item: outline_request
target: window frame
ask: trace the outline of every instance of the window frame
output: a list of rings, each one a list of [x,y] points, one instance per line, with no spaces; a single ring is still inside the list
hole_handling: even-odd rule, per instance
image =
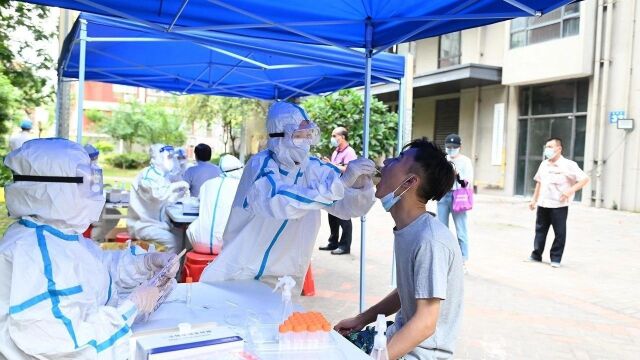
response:
[[[532,20],[537,18],[535,17],[527,17],[526,26],[513,30],[513,20],[510,21],[510,32],[509,43],[510,49],[513,49],[541,43],[548,41],[579,35],[580,33],[580,25],[578,28],[578,33],[565,36],[564,33],[564,22],[567,20],[580,18],[581,10],[581,3],[571,3],[553,11],[560,11],[560,16],[556,19],[550,20],[532,25],[530,24]],[[530,42],[530,31],[552,25],[559,23],[559,29],[558,36],[551,39],[533,43]],[[513,35],[519,33],[525,33],[525,40],[523,45],[517,46],[513,46]],[[577,11],[569,14],[566,13],[566,7],[573,4],[577,4]]]
[[[461,63],[462,46],[461,42],[462,42],[461,30],[456,32],[454,32],[442,35],[438,37],[438,69],[440,69],[458,65]],[[454,55],[446,57],[442,57],[442,40],[444,36],[453,34],[457,34],[458,38],[458,51],[457,55]],[[448,65],[444,66],[442,65],[443,60],[448,61]],[[451,63],[452,58],[456,60],[455,63]]]

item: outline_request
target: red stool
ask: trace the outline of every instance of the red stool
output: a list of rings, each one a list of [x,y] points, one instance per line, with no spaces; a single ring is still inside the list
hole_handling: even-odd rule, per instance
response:
[[[315,284],[312,272],[311,265],[312,264],[310,264],[307,272],[305,277],[302,289],[302,296],[315,296]]]
[[[127,232],[121,232],[116,234],[115,242],[122,243],[124,243],[131,238],[130,234]]]
[[[192,278],[192,282],[198,282],[201,275],[206,266],[214,260],[218,255],[216,254],[203,254],[197,253],[193,251],[188,251],[185,256],[185,260],[181,277],[181,282],[185,282],[188,277]]]
[[[89,226],[85,231],[82,236],[88,239],[91,239],[91,235],[93,227],[94,226],[90,225]]]

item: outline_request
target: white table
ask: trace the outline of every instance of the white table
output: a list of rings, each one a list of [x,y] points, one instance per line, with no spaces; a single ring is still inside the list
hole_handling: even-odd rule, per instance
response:
[[[147,322],[134,324],[132,329],[134,334],[143,331],[177,327],[178,323],[189,322],[193,324],[208,322],[213,322],[234,328],[242,338],[246,338],[246,332],[248,317],[260,318],[268,322],[276,322],[280,308],[280,295],[261,282],[252,280],[222,282],[212,285],[201,283],[193,283],[191,306],[187,307],[184,301],[187,284],[179,284],[167,300],[155,313],[151,315]],[[295,353],[280,354],[272,352],[262,353],[258,349],[258,355],[264,360],[277,359],[303,359],[308,360],[319,359],[344,360],[370,359],[367,355],[333,330],[331,334],[335,345],[330,350],[331,355],[326,351],[316,354],[306,351]]]
[[[194,221],[198,218],[198,214],[184,214],[182,204],[173,204],[166,207],[166,212],[170,219],[177,225],[188,225]]]
[[[118,203],[114,203],[106,202],[100,219],[103,220],[118,220],[127,217],[126,213],[121,212],[120,210],[127,210],[129,206],[129,202],[125,203],[122,202]],[[116,210],[117,214],[113,211],[106,211],[109,210]]]

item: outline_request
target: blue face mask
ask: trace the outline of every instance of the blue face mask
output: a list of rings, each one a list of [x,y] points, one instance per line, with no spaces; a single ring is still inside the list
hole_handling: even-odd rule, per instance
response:
[[[544,151],[543,156],[544,154],[544,158],[549,159],[553,158],[554,157],[556,153],[554,149],[550,148],[545,148]]]
[[[334,147],[338,147],[338,142],[336,138],[332,137],[330,140],[331,146]]]
[[[459,148],[446,148],[446,153],[450,156],[455,156],[459,154]]]
[[[382,205],[386,212],[389,212],[390,210],[410,188],[410,186],[406,189],[400,194],[396,196],[395,193],[397,190],[409,180],[413,177],[408,177],[410,178],[405,179],[395,190],[386,195],[382,198],[380,200],[382,204]]]

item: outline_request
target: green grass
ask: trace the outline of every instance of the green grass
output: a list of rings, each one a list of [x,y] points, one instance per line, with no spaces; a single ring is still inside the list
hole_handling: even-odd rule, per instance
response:
[[[102,165],[103,169],[104,183],[107,184],[115,185],[116,181],[119,183],[125,183],[127,189],[130,189],[131,184],[141,169],[125,169],[115,168],[105,164]]]

